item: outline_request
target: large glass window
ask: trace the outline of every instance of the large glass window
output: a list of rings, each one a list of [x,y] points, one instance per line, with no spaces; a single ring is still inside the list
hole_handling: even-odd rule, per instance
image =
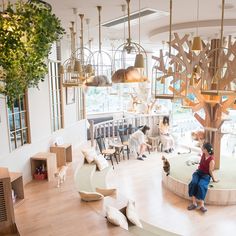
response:
[[[50,94],[51,108],[51,117],[52,131],[55,131],[59,129],[63,128],[63,123],[62,108],[61,89],[61,85],[59,73],[59,67],[60,63],[55,61],[50,60],[49,63],[48,73],[49,79]]]
[[[133,87],[128,84],[116,84],[111,87],[89,87],[87,92],[86,95],[86,108],[87,114],[97,113],[104,112],[112,112],[123,111],[127,110],[128,104],[129,103],[131,98],[130,94],[132,93],[132,88]]]
[[[8,118],[9,126],[10,142],[11,150],[14,150],[25,144],[30,142],[29,132],[28,115],[28,111],[26,98],[25,94],[17,99],[16,99],[11,107],[8,107]]]

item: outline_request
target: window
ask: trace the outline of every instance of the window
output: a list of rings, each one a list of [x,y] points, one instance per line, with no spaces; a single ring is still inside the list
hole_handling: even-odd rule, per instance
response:
[[[97,113],[102,112],[111,112],[122,111],[127,110],[128,104],[129,103],[131,98],[130,94],[132,93],[133,89],[131,85],[127,84],[116,84],[111,87],[89,87],[86,96],[86,108],[87,114]]]
[[[79,87],[77,91],[78,91],[78,120],[85,119],[85,114],[84,99],[85,99],[84,96],[83,88],[81,88]]]
[[[49,60],[48,70],[49,82],[50,95],[51,107],[51,117],[52,131],[55,131],[60,129],[63,128],[63,123],[62,108],[61,89],[61,85],[59,73],[59,67],[60,63],[55,61]]]
[[[16,99],[13,104],[12,107],[8,107],[8,118],[10,134],[10,140],[11,150],[14,150],[25,144],[30,142],[29,132],[28,115],[28,110],[26,98],[26,94]]]

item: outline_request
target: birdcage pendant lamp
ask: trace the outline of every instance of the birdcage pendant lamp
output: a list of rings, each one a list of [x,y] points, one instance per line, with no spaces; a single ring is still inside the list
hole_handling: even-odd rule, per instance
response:
[[[160,50],[160,53],[159,57],[155,56],[151,57],[155,60],[156,60],[152,70],[153,70],[152,79],[152,95],[157,99],[173,99],[179,97],[181,97],[181,80],[177,78],[182,75],[180,74],[178,70],[179,69],[177,64],[174,64],[173,69],[170,70],[169,64],[171,61],[168,54],[164,55],[164,54],[163,50]]]
[[[93,71],[90,64],[86,64],[88,63],[88,59],[92,53],[90,49],[84,47],[83,42],[83,22],[84,14],[79,14],[80,19],[81,23],[80,42],[80,47],[76,49],[75,46],[75,39],[76,33],[74,30],[74,22],[72,22],[72,27],[70,28],[71,36],[71,50],[72,52],[70,58],[66,60],[63,64],[60,69],[60,74],[62,75],[63,79],[63,86],[67,87],[71,87],[82,86],[87,77],[92,76],[93,72]]]
[[[92,76],[86,78],[85,85],[88,86],[103,87],[107,87],[112,85],[111,78],[113,70],[113,67],[112,58],[108,52],[102,50],[101,33],[101,12],[102,8],[101,6],[97,6],[99,22],[99,49],[96,51],[92,52],[92,53],[88,58],[88,60],[91,65],[92,69],[94,72]]]
[[[112,83],[126,83],[143,82],[147,81],[148,71],[148,67],[147,54],[145,50],[140,43],[140,0],[139,3],[139,43],[133,42],[131,38],[130,19],[130,0],[126,0],[127,6],[128,20],[128,37],[125,42],[118,46],[115,51],[114,56],[114,63],[116,72],[112,75]]]
[[[152,79],[154,80],[153,85],[154,93],[152,93],[156,99],[173,99],[178,98],[182,96],[181,93],[182,91],[180,75],[179,70],[180,69],[178,64],[172,62],[171,55],[171,51],[172,29],[172,0],[170,0],[170,4],[169,5],[170,9],[169,28],[169,50],[164,56],[164,54],[163,50],[160,50],[160,54],[159,57],[155,56],[151,57],[155,60],[156,60],[155,64],[153,68],[154,73],[153,74],[154,78]]]
[[[236,49],[236,45],[231,43],[231,37],[229,37],[229,42],[230,46],[228,48],[223,46],[223,42],[224,40],[223,36],[224,14],[224,10],[225,0],[222,0],[222,4],[221,27],[221,32],[220,39],[215,39],[211,40],[211,48],[212,48],[206,56],[205,60],[203,64],[203,71],[204,71],[201,82],[201,93],[205,95],[209,95],[209,100],[212,100],[212,102],[219,102],[221,95],[235,95],[236,91],[236,69],[233,63],[236,59],[236,55],[235,51]]]

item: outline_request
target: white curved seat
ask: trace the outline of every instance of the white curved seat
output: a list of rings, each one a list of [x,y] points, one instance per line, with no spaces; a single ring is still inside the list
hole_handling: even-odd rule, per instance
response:
[[[180,235],[163,229],[147,223],[141,220],[140,220],[142,224],[143,228],[138,227],[134,225],[130,226],[129,227],[129,233],[130,231],[133,235],[142,236],[180,236]]]
[[[94,191],[93,188],[92,182],[94,173],[96,170],[96,165],[94,164],[84,164],[80,167],[79,165],[76,170],[74,176],[75,187],[77,191],[85,191],[90,192]]]
[[[107,184],[106,182],[107,176],[110,170],[111,170],[111,166],[110,166],[106,168],[101,171],[96,170],[96,164],[84,164],[80,167],[79,165],[76,170],[74,176],[75,187],[77,191],[83,191],[92,192],[96,191],[96,188],[107,188]]]
[[[113,168],[110,166],[106,168],[101,171],[96,170],[93,175],[92,180],[92,184],[94,191],[97,188],[107,188],[107,176],[110,171]]]

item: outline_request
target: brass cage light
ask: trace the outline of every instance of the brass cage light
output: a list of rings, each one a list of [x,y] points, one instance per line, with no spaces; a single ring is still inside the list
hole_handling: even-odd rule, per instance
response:
[[[86,86],[105,87],[110,86],[112,85],[111,78],[113,70],[113,67],[112,58],[107,52],[102,50],[101,33],[101,12],[102,8],[101,6],[97,6],[99,21],[99,47],[98,51],[94,51],[89,57],[88,59],[90,66],[90,70],[94,70],[94,74],[91,76],[86,78],[85,84]]]
[[[114,64],[116,70],[112,77],[112,83],[128,83],[143,82],[147,81],[148,69],[147,54],[144,48],[138,43],[131,41],[130,18],[130,0],[126,0],[127,5],[128,21],[128,37],[126,41],[117,47],[114,54]],[[139,16],[139,42],[140,40],[140,14]],[[139,2],[139,9],[140,7],[140,0]]]
[[[201,93],[205,95],[209,95],[208,98],[209,102],[216,103],[220,101],[220,96],[225,95],[235,95],[236,89],[236,80],[235,76],[236,72],[236,68],[232,65],[232,61],[236,60],[236,54],[232,47],[227,48],[223,46],[223,39],[224,13],[225,0],[222,0],[221,26],[221,32],[220,39],[216,39],[212,40],[211,44],[213,45],[213,49],[207,54],[205,60],[209,63],[205,63],[204,72],[201,81]],[[229,37],[229,42],[231,41],[231,37]]]

